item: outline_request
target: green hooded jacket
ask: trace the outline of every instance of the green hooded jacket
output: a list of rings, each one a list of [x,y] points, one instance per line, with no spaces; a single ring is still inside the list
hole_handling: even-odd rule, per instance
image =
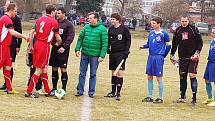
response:
[[[106,28],[104,27],[100,21],[99,20],[96,24],[90,25],[92,24],[87,24],[81,31],[78,38],[76,46],[75,51],[76,52],[81,50],[82,54],[83,54],[87,56],[99,56],[97,57],[105,58],[105,56],[107,51],[108,43],[108,36]]]

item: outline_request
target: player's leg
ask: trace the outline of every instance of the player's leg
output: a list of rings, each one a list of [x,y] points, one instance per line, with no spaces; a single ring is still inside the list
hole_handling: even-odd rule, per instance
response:
[[[88,93],[89,97],[93,98],[94,97],[96,82],[96,74],[99,63],[98,61],[98,57],[89,57],[90,68],[90,72],[89,85],[89,89]]]
[[[12,92],[11,77],[11,67],[9,66],[5,66],[4,69],[4,77],[7,88],[7,90],[8,92]]]
[[[197,70],[198,62],[196,62],[190,61],[188,70],[191,83],[191,87],[193,96],[192,99],[191,103],[194,104],[196,103],[197,87],[198,87],[197,77],[196,79]]]
[[[54,92],[57,88],[58,79],[59,79],[58,67],[52,67],[52,86],[53,84],[52,92]]]
[[[117,85],[116,87],[118,88],[116,89],[117,92],[116,92],[116,97],[114,98],[119,101],[120,100],[120,96],[122,95],[120,93],[123,85],[123,81],[124,80],[123,77],[124,77],[124,69],[125,69],[125,66],[122,65],[122,70],[119,70],[117,74],[117,78],[116,78],[116,85]],[[124,64],[125,65],[125,64]]]
[[[212,102],[206,105],[209,106],[210,106],[214,107],[215,105],[215,72],[214,74],[215,67],[215,63],[210,63],[209,70],[208,68],[209,76],[209,82],[213,83],[214,87],[213,85],[214,89],[213,100],[214,98],[213,102]],[[212,92],[211,91],[211,93],[212,93]]]
[[[7,89],[6,83],[4,82],[5,83],[0,86],[0,90],[4,90]],[[3,67],[3,75],[4,73],[5,67],[4,69]]]
[[[47,97],[49,95],[51,91],[50,90],[48,83],[48,80],[47,69],[48,71],[47,66],[45,66],[42,70],[41,76],[44,87],[44,89]]]
[[[66,88],[68,80],[67,68],[61,68],[61,76],[62,86],[62,90],[63,88],[66,92]]]
[[[82,96],[84,92],[84,87],[85,83],[86,75],[87,70],[89,61],[89,56],[86,56],[82,54],[81,57],[80,64],[80,68],[79,81],[77,87],[77,94],[74,96]]]

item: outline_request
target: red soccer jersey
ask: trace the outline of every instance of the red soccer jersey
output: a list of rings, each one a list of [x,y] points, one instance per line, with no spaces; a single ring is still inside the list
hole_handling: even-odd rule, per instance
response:
[[[3,15],[0,19],[0,43],[3,45],[10,46],[12,40],[12,36],[9,32],[9,29],[14,29],[13,27],[13,23],[11,19],[8,15],[4,14],[6,15]]]
[[[44,16],[36,20],[36,29],[35,27],[36,33],[36,39],[40,41],[44,41],[48,43],[52,43],[51,42],[53,38],[54,34],[58,34],[59,32],[58,22],[52,17],[50,16]]]

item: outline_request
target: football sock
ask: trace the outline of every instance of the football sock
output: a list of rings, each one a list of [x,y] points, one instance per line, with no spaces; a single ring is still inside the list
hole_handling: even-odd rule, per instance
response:
[[[115,96],[116,90],[116,84],[117,76],[112,76],[111,83],[112,88],[112,92]]]
[[[42,73],[41,76],[44,87],[45,92],[49,94],[50,93],[50,89],[48,85],[48,77],[47,73]]]
[[[117,79],[116,83],[117,81],[117,95],[120,95],[121,90],[123,83],[123,78],[119,77],[121,78],[117,77],[116,81]]]
[[[185,79],[180,79],[180,86],[181,98],[185,99],[186,97],[185,96],[187,88],[187,80]]]
[[[33,91],[34,86],[38,81],[39,76],[35,74],[33,74],[31,78],[30,82],[28,86],[27,91],[28,94],[32,93],[32,89]]]
[[[55,89],[57,89],[57,85],[59,77],[58,71],[52,71],[52,79],[53,89],[57,90]]]
[[[193,95],[193,98],[191,99],[196,100],[197,86],[198,86],[197,79],[195,78],[190,79],[191,81],[191,87]]]
[[[68,81],[68,77],[67,72],[63,72],[61,77],[62,83],[62,90],[63,88],[65,92],[66,90],[66,86]]]
[[[212,87],[211,83],[206,83],[206,89],[209,100],[210,99],[212,98]]]
[[[13,67],[11,67],[11,73],[10,71],[11,75],[11,83],[12,83],[14,71],[13,73]]]
[[[159,94],[159,98],[162,99],[163,97],[163,80],[159,80],[158,83]]]
[[[11,74],[10,70],[4,70],[4,77],[7,88],[8,91],[12,91],[11,78],[10,76]]]
[[[151,97],[152,99],[153,93],[153,80],[148,80],[148,97]]]

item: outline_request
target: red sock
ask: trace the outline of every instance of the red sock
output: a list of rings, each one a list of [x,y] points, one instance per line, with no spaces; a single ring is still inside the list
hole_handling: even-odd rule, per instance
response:
[[[45,92],[49,94],[50,93],[50,89],[48,83],[48,77],[47,73],[42,73],[41,76],[44,87]]]
[[[8,91],[12,91],[11,78],[11,73],[10,75],[11,71],[9,70],[4,70],[4,77],[7,88]]]
[[[31,93],[33,89],[35,84],[38,82],[39,76],[34,74],[33,75],[31,78],[29,85],[27,89],[27,93],[30,94]]]

